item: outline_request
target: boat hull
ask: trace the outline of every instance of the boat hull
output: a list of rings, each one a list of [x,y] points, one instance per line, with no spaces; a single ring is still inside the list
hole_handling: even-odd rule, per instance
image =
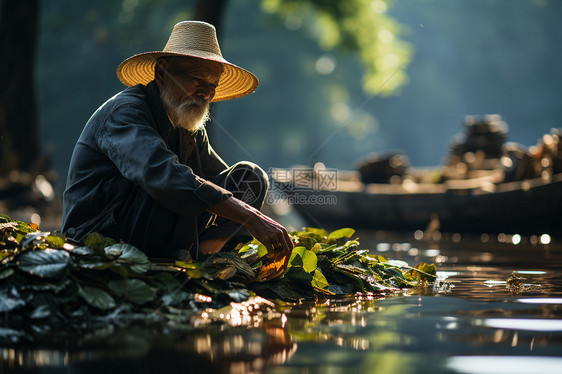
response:
[[[541,234],[545,233],[556,236],[562,236],[562,174],[557,174],[548,182],[538,179],[461,189],[457,188],[447,188],[441,192],[430,193],[424,192],[407,192],[401,187],[394,190],[388,185],[369,185],[358,191],[294,190],[306,204],[292,204],[310,225],[333,227],[349,226],[357,228],[395,230],[425,230],[432,221],[434,226],[438,221],[440,231],[448,232]],[[307,203],[315,200],[322,201],[322,205]],[[316,199],[310,198],[316,195]]]

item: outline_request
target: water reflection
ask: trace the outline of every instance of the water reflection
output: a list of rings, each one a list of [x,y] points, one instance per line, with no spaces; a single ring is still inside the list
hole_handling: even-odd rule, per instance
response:
[[[518,356],[456,356],[447,360],[447,368],[453,370],[458,373],[475,374],[518,374],[541,373],[559,373],[562,366],[562,358],[558,357],[540,357]]]
[[[0,350],[0,360],[2,371],[35,372],[40,368],[49,369],[49,372],[66,372],[99,373],[100,369],[128,372],[148,372],[249,373],[262,372],[268,366],[282,365],[291,357],[297,347],[287,330],[273,324],[258,328],[236,327],[208,327],[186,331],[155,331],[151,329],[137,327],[116,331],[107,337],[99,333],[96,338],[74,342],[74,346],[63,349],[43,349],[5,348]]]
[[[97,372],[111,369],[125,372],[272,373],[332,372],[383,373],[488,373],[557,372],[562,364],[562,247],[551,241],[548,245],[532,244],[531,238],[507,238],[501,243],[493,236],[483,243],[480,236],[472,239],[464,234],[461,238],[444,235],[437,241],[414,240],[413,236],[397,237],[359,234],[362,245],[387,257],[414,265],[419,261],[434,262],[438,265],[438,275],[449,287],[416,289],[406,295],[384,298],[372,293],[310,303],[268,305],[269,311],[257,318],[245,309],[236,307],[208,313],[222,313],[226,322],[220,325],[213,324],[211,315],[197,327],[172,326],[156,329],[145,326],[101,329],[65,343],[59,341],[56,349],[49,345],[13,348],[8,341],[0,352],[1,371],[35,371],[46,366],[50,372]],[[514,276],[521,280],[520,287],[510,287],[506,281]]]

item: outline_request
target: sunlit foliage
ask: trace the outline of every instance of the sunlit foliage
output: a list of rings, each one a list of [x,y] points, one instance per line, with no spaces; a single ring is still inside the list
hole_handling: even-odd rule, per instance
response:
[[[316,0],[303,1],[295,0],[262,0],[262,9],[268,13],[275,13],[285,18],[286,28],[295,29],[303,25],[306,31],[316,38],[321,48],[325,50],[331,50],[335,49],[347,52],[357,53],[363,62],[364,68],[363,86],[366,93],[384,96],[395,93],[397,89],[407,83],[407,77],[405,71],[413,52],[411,45],[399,39],[402,29],[401,25],[387,15],[387,11],[392,1],[388,0],[340,0],[336,1]],[[320,73],[325,69],[331,69],[329,60],[317,68]]]

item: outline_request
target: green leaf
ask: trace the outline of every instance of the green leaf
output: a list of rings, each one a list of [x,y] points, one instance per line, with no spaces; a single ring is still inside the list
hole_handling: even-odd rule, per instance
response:
[[[175,263],[176,266],[187,269],[196,269],[199,267],[200,263],[192,260],[187,261],[181,260],[176,260]]]
[[[78,266],[81,268],[85,269],[104,270],[109,268],[113,266],[114,262],[112,261],[102,261],[98,260],[95,258],[91,259],[89,259],[78,261]]]
[[[104,237],[98,233],[94,232],[87,235],[84,240],[84,244],[89,247],[93,249],[96,253],[98,253],[102,252],[104,247],[105,247],[104,242]]]
[[[317,235],[321,237],[326,237],[327,235],[327,234],[326,230],[317,228],[309,227],[304,227],[303,230]]]
[[[11,276],[14,272],[15,271],[11,268],[5,268],[0,271],[0,280],[5,279]]]
[[[110,271],[124,278],[126,278],[129,276],[129,272],[127,269],[127,267],[119,263],[115,263],[107,269],[111,270]]]
[[[297,263],[293,263],[293,260],[295,260],[295,257],[299,255],[302,260],[302,266],[306,272],[313,272],[317,267],[317,258],[316,254],[312,251],[308,250],[304,247],[299,246],[294,248],[290,257],[289,262],[293,266],[299,266],[297,260]]]
[[[437,278],[436,273],[437,269],[435,264],[428,264],[424,262],[420,262],[411,271],[412,277],[417,280],[422,280],[433,281]]]
[[[0,312],[9,312],[20,308],[26,305],[25,301],[13,286],[12,288],[8,289],[0,289]]]
[[[140,274],[144,273],[149,270],[150,266],[150,262],[146,254],[136,247],[129,244],[119,243],[118,244],[114,244],[105,248],[106,255],[113,256],[117,256],[116,261],[123,263],[130,264],[130,269],[134,272]]]
[[[247,252],[251,250],[257,250],[259,258],[263,257],[263,256],[267,255],[268,252],[266,247],[260,242],[256,239],[253,239],[245,244],[239,249],[238,253],[241,254]]]
[[[311,283],[313,278],[312,274],[306,271],[301,267],[289,267],[284,274],[284,278],[294,283],[307,287],[311,287]]]
[[[328,236],[329,239],[333,239],[335,240],[343,238],[350,238],[355,232],[355,230],[351,228],[341,228],[330,233]]]
[[[301,255],[298,253],[293,251],[290,258],[288,265],[288,267],[294,267],[292,266],[301,267],[303,266],[303,261]]]
[[[110,294],[105,291],[101,289],[96,287],[85,286],[79,288],[78,293],[89,305],[98,309],[104,310],[113,309],[116,305],[114,298]]]
[[[44,305],[40,305],[34,309],[31,313],[29,317],[32,319],[41,319],[49,317],[52,313],[49,305],[42,304]]]
[[[167,272],[158,272],[152,280],[152,284],[156,286],[157,288],[165,291],[166,292],[173,292],[181,287],[181,282],[177,279],[171,274]]]
[[[56,234],[51,234],[47,236],[45,240],[50,248],[61,249],[64,245],[66,241],[66,239],[62,234],[54,233]]]
[[[139,279],[126,279],[124,280],[118,280],[109,282],[108,285],[109,289],[117,295],[124,297],[128,300],[138,305],[142,305],[155,299],[156,294],[156,290],[149,286],[143,281]]]
[[[87,246],[83,246],[81,247],[76,247],[71,250],[71,253],[75,255],[83,256],[87,256],[95,254],[92,248]]]
[[[63,250],[49,249],[33,251],[29,250],[25,251],[19,256],[18,262],[20,270],[39,277],[53,279],[60,278],[64,273],[68,265],[70,258],[69,253]]]
[[[318,243],[315,243],[310,250],[316,254],[317,254],[322,250],[322,246]]]
[[[317,269],[317,270],[314,271],[313,278],[311,282],[311,286],[319,288],[324,289],[328,288],[329,284],[329,283],[325,277],[322,272]]]
[[[314,235],[314,237],[311,235],[305,235],[307,234],[298,236],[297,242],[296,245],[305,247],[307,250],[311,250],[313,246],[317,244],[318,240],[316,238],[320,239],[318,236]]]

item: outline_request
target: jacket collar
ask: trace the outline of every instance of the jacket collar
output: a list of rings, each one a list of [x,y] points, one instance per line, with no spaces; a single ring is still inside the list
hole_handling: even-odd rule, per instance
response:
[[[159,90],[155,81],[151,81],[146,87],[147,99],[149,106],[156,121],[157,130],[160,135],[163,139],[166,139],[173,127],[172,123],[171,123],[166,110],[162,101]]]

